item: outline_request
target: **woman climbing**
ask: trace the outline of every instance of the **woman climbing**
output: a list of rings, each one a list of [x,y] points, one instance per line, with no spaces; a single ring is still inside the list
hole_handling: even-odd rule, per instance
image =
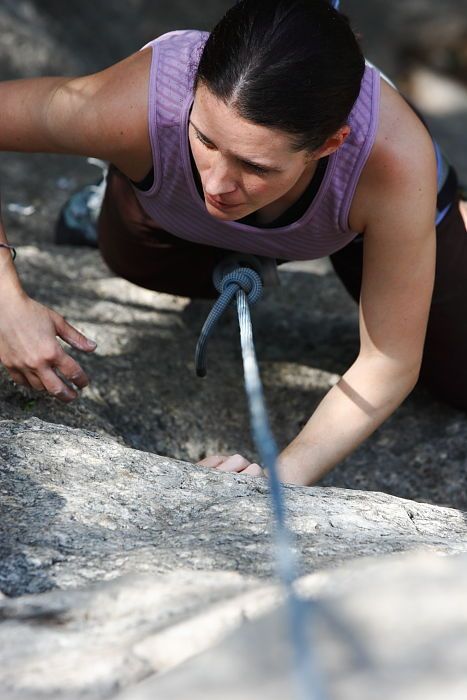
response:
[[[417,114],[373,66],[366,64],[347,19],[324,0],[240,0],[211,32],[179,31],[163,35],[129,58],[99,73],[77,78],[48,78],[0,83],[0,149],[78,154],[98,157],[111,163],[98,229],[100,251],[113,272],[139,285],[160,291],[196,297],[216,296],[211,280],[212,269],[228,249],[283,260],[305,260],[330,255],[334,268],[359,305],[360,349],[356,360],[321,402],[303,429],[279,457],[282,480],[302,484],[314,483],[366,439],[398,407],[420,379],[439,397],[460,408],[467,408],[467,373],[462,370],[467,349],[467,237],[453,169],[446,163]],[[7,248],[0,248],[3,307],[0,323],[0,359],[15,381],[70,402],[89,381],[80,366],[59,346],[57,335],[79,350],[92,351],[94,346],[58,314],[30,299],[23,290]],[[237,455],[209,457],[200,464],[224,470],[260,474],[260,467]]]

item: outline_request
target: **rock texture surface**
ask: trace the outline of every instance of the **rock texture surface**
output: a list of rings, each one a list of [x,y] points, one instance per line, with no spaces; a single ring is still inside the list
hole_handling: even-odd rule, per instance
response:
[[[61,693],[68,698],[103,698],[156,672],[166,671],[209,646],[248,617],[255,617],[277,605],[282,595],[269,578],[274,572],[267,485],[265,480],[225,474],[131,449],[97,435],[32,419],[22,424],[4,420],[0,424],[0,588],[6,596],[0,602],[0,697],[5,698],[48,698]],[[296,535],[296,544],[302,556],[305,592],[316,596],[331,587],[335,592],[346,577],[337,567],[353,559],[419,549],[446,554],[467,552],[467,523],[463,512],[412,502],[382,494],[335,489],[287,487],[289,522]]]
[[[163,573],[185,567],[193,570],[234,571],[247,576],[264,577],[274,574],[268,534],[270,515],[267,480],[228,475],[123,447],[113,440],[32,419],[22,424],[0,421],[1,490],[0,587],[10,597],[56,588],[66,589],[128,573]],[[398,499],[385,494],[335,489],[287,487],[291,526],[297,534],[297,544],[307,565],[304,573],[335,565],[356,557],[406,550],[422,546],[452,553],[467,549],[467,523],[462,512]]]
[[[464,700],[467,693],[467,675],[465,665],[467,650],[467,606],[464,593],[467,582],[467,557],[439,559],[426,554],[418,557],[390,558],[342,570],[332,581],[341,589],[334,595],[324,592],[316,599],[310,621],[313,637],[310,646],[321,673],[321,687],[327,697],[337,700],[435,700],[442,696],[453,700]],[[245,626],[215,647],[171,672],[149,680],[118,696],[118,700],[176,700],[187,697],[197,700],[214,700],[221,697],[227,700],[279,700],[298,696],[290,671],[290,648],[284,635],[286,623],[283,609]],[[318,693],[309,697],[323,697]]]

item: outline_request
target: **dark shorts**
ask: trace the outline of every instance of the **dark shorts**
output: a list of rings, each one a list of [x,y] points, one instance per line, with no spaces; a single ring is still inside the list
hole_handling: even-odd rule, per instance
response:
[[[198,298],[217,298],[211,279],[213,268],[227,254],[224,250],[183,240],[159,228],[154,220],[146,214],[139,203],[129,182],[119,171],[110,167],[107,189],[98,226],[100,250],[103,258],[114,273],[142,287],[166,293]],[[437,229],[437,255],[435,285],[426,338],[420,379],[438,397],[454,406],[467,410],[467,366],[465,362],[467,355],[467,233],[457,205],[453,206]],[[355,300],[359,299],[362,274],[363,236],[357,236],[354,240],[331,257],[333,267],[347,290]]]
[[[98,243],[102,257],[113,272],[137,285],[153,290],[176,295],[199,298],[217,298],[218,294],[211,280],[213,268],[227,253],[223,250],[186,241],[161,229],[157,224],[142,208],[128,179],[112,166],[109,170],[106,193],[98,223]]]

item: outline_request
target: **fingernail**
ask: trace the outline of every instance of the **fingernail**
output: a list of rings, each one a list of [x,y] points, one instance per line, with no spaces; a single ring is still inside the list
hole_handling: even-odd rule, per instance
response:
[[[94,349],[97,347],[97,343],[93,340],[87,339],[88,345]]]

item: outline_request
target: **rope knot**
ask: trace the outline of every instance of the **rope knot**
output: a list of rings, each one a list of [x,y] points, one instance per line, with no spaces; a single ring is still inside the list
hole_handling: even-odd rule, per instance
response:
[[[216,269],[214,273],[213,280],[215,286],[220,295],[227,294],[232,300],[239,287],[246,295],[250,304],[254,304],[261,298],[263,286],[260,275],[253,269],[246,267],[242,267],[223,275]]]

